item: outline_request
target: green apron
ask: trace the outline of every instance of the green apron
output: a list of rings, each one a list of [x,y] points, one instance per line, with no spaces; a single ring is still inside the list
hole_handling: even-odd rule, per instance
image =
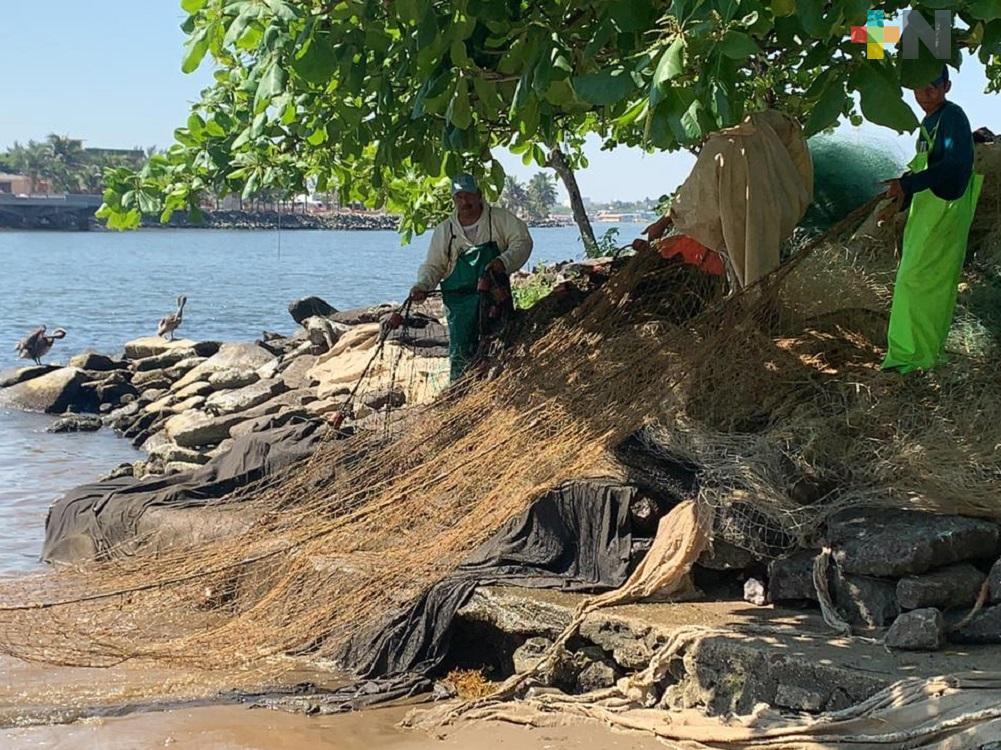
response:
[[[457,257],[454,269],[441,283],[442,294],[449,330],[450,382],[457,381],[474,358],[478,348],[480,336],[480,294],[477,290],[478,283],[490,263],[502,254],[496,242],[492,240],[492,227],[491,238],[488,242],[472,246]],[[451,253],[454,236],[454,231],[449,241],[449,252]]]
[[[904,232],[902,257],[895,282],[888,333],[888,352],[882,364],[883,369],[896,369],[903,373],[934,367],[942,355],[956,303],[959,281],[966,253],[968,236],[984,177],[974,172],[964,196],[950,202],[939,198],[928,188],[913,195]],[[924,131],[927,150],[918,152],[908,167],[913,173],[925,170],[935,140]]]

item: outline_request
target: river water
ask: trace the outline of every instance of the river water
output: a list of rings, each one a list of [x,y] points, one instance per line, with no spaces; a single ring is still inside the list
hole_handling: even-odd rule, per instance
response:
[[[178,293],[188,297],[182,334],[193,339],[251,340],[266,330],[289,332],[295,327],[286,309],[290,300],[315,293],[339,309],[404,298],[413,281],[430,237],[403,248],[395,232],[310,231],[149,230],[130,233],[0,232],[3,292],[0,296],[0,371],[24,364],[12,352],[15,341],[41,324],[69,332],[45,360],[58,363],[87,348],[113,354],[129,339],[155,333],[157,319],[172,309]],[[601,731],[562,728],[542,731],[469,728],[444,743],[397,730],[398,711],[317,720],[221,706],[86,722],[67,726],[0,729],[0,746],[7,748],[144,748],[171,745],[219,750],[314,747],[332,750],[502,747],[517,749],[654,747],[654,743]],[[88,434],[50,434],[44,431],[53,417],[0,410],[0,577],[38,568],[47,508],[64,492],[138,456],[137,452],[107,429]],[[533,229],[535,248],[531,263],[551,263],[581,256],[580,238],[573,228]],[[622,242],[637,236],[642,226],[620,226]],[[48,680],[44,667],[33,679]],[[0,666],[0,681],[12,673]]]

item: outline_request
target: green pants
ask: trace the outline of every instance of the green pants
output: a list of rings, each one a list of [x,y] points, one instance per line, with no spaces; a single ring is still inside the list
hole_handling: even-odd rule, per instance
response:
[[[449,330],[450,382],[457,381],[475,357],[480,342],[480,294],[477,290],[477,286],[488,265],[500,255],[500,250],[496,242],[492,241],[471,247],[458,257],[454,270],[441,282],[441,287]]]

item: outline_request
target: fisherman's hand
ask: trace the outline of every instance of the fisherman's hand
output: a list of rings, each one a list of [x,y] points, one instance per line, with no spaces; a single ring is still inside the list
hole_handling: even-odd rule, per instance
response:
[[[644,229],[643,234],[646,234],[649,239],[652,240],[661,238],[666,231],[670,228],[673,222],[669,215],[666,215],[661,218]]]
[[[638,238],[633,240],[631,244],[633,250],[637,252],[644,252],[649,250],[651,246],[650,242],[641,238]]]
[[[414,286],[410,291],[409,297],[412,302],[421,302],[428,298],[427,292],[418,286]]]
[[[898,201],[904,197],[904,191],[900,179],[891,179],[883,182],[887,187],[886,197]]]

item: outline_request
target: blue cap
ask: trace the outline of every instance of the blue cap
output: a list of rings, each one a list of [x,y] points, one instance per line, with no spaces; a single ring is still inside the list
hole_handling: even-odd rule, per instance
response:
[[[480,191],[477,181],[471,174],[460,174],[455,177],[452,182],[452,192],[453,196],[460,192],[479,193]]]

